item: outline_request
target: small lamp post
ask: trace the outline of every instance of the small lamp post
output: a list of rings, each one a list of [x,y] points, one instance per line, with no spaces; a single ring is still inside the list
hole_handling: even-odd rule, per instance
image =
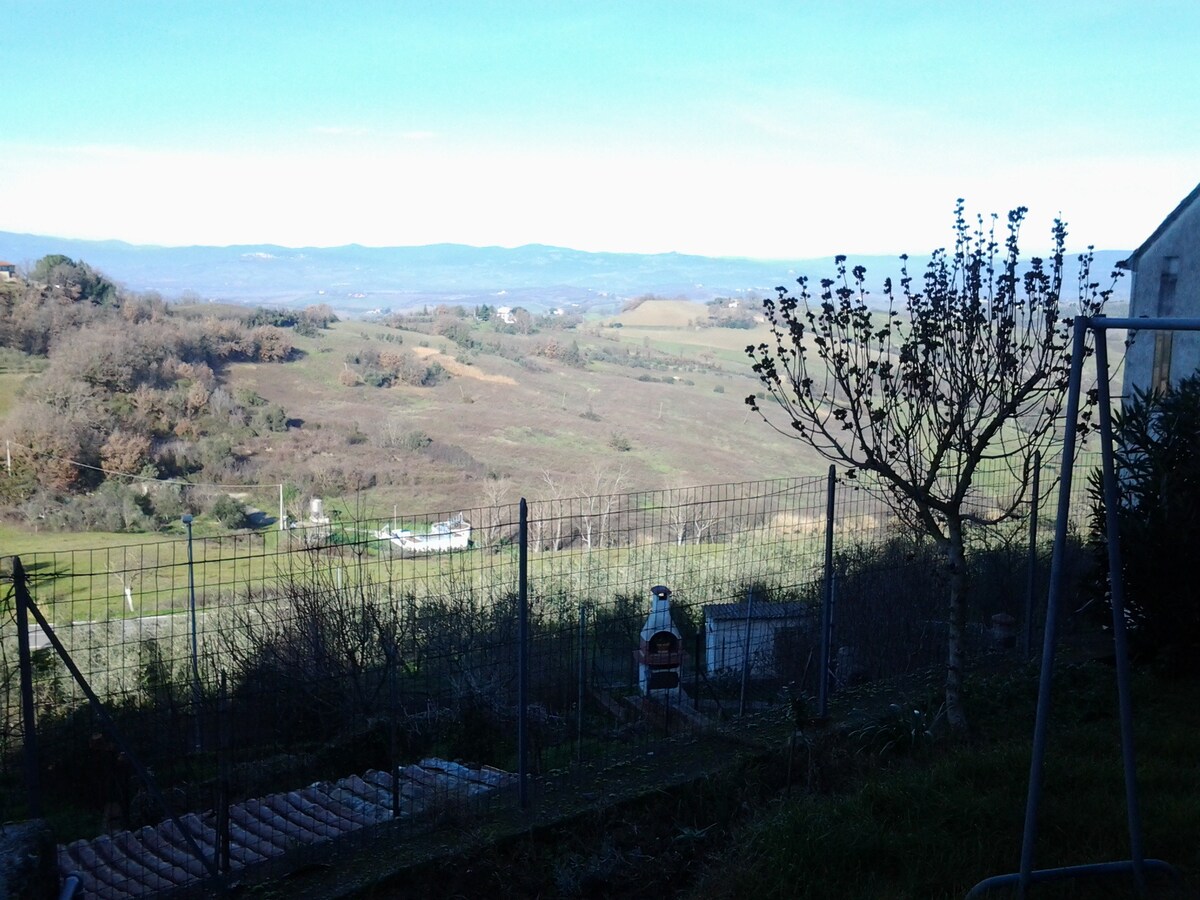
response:
[[[194,728],[194,748],[198,753],[201,748],[201,727],[200,723],[201,691],[198,663],[198,638],[193,553],[192,514],[184,514],[181,519],[187,530],[187,554],[190,624],[192,681]]]

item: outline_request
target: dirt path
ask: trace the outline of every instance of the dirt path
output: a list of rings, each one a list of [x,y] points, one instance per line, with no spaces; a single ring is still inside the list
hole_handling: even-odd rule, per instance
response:
[[[413,347],[415,353],[422,358],[437,362],[453,375],[467,377],[486,382],[510,385],[517,385],[516,380],[508,376],[492,374],[481,371],[475,367],[464,365],[451,357],[432,347]]]

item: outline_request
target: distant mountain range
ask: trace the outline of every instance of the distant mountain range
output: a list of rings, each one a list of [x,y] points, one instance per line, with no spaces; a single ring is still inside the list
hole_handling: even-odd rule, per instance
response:
[[[799,274],[808,274],[815,280],[833,272],[833,259],[761,260],[675,254],[594,253],[541,245],[508,248],[442,244],[408,247],[368,247],[290,248],[272,245],[162,247],[113,241],[89,241],[0,232],[0,259],[27,266],[48,253],[59,253],[84,261],[131,290],[159,292],[169,299],[187,297],[234,302],[294,306],[325,302],[342,314],[359,315],[378,310],[400,310],[440,303],[524,306],[536,312],[562,307],[579,311],[614,312],[629,298],[648,294],[704,301],[720,296],[767,295],[778,285],[792,285]],[[852,257],[851,262],[867,267],[871,289],[878,290],[885,278],[899,275],[899,256]],[[1106,274],[1128,251],[1099,251],[1095,271]],[[911,257],[909,271],[918,276],[929,257]],[[1129,285],[1122,281],[1117,301],[1126,299]]]

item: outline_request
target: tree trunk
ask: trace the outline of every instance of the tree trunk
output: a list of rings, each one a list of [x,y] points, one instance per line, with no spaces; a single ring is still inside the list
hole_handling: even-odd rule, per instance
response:
[[[965,551],[962,521],[952,518],[948,523],[945,546],[949,583],[948,649],[945,689],[945,712],[947,721],[952,731],[962,734],[967,728],[966,715],[962,700],[962,685],[965,657],[966,612],[967,608]]]

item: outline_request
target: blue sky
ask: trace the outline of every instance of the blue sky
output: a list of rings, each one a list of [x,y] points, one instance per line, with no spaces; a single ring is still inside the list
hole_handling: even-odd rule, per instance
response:
[[[1029,244],[1044,243],[1052,216],[1062,212],[1075,245],[1130,250],[1200,181],[1200,7],[1199,3],[675,2],[188,2],[0,0],[0,230],[164,244],[407,245],[448,241],[484,245],[554,244],[588,250],[695,253],[785,259],[845,253],[923,253],[946,242],[955,197],[981,213],[1030,206]]]

